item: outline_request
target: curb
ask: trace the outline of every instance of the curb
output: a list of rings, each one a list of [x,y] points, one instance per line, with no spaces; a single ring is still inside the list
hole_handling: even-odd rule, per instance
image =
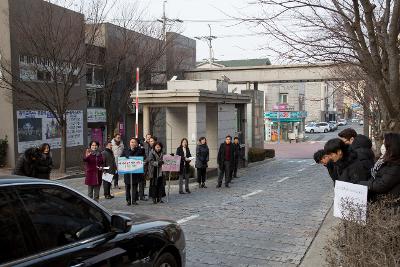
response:
[[[300,261],[301,262],[297,265],[301,267],[304,266],[311,266],[309,261],[313,262],[312,261],[312,255],[307,255],[309,254],[311,250],[322,249],[318,247],[317,246],[316,241],[322,233],[321,232],[321,231],[324,226],[329,224],[328,221],[328,217],[332,211],[333,207],[333,202],[327,211],[313,238],[311,242]],[[321,262],[321,265],[323,260],[325,259],[320,258]],[[322,235],[321,238],[323,238]],[[320,239],[319,242],[321,241]],[[309,264],[306,263],[308,262]]]

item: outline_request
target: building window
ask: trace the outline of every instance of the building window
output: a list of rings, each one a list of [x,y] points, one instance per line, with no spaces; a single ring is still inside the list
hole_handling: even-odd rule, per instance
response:
[[[87,89],[87,97],[88,101],[87,106],[90,107],[104,107],[104,93],[103,89]]]
[[[286,93],[280,93],[279,96],[279,102],[282,103],[288,103],[288,94]]]
[[[87,85],[98,86],[104,86],[104,72],[103,68],[99,67],[93,67],[89,66],[87,67],[86,76],[86,83]]]
[[[37,71],[37,80],[40,81],[51,81],[51,73],[47,71]]]

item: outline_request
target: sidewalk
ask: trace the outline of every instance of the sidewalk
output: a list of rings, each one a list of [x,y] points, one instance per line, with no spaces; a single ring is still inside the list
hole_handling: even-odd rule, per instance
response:
[[[57,180],[75,178],[84,176],[84,171],[80,168],[82,167],[69,167],[71,168],[67,168],[66,173],[60,173],[59,174],[58,169],[55,169],[51,172],[50,177],[51,180]],[[8,176],[12,174],[13,169],[9,168],[0,168],[0,176]]]
[[[331,229],[339,223],[339,219],[334,217],[333,216],[333,204],[327,213],[325,218],[320,227],[310,246],[302,260],[299,266],[302,267],[312,267],[317,266],[322,267],[327,265],[325,261],[326,255],[324,247],[328,245],[328,241],[334,233]]]

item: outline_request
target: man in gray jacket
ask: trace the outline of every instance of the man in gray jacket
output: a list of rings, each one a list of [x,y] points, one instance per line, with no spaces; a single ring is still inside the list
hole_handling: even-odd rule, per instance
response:
[[[118,166],[118,157],[120,157],[124,151],[124,145],[122,140],[121,139],[121,135],[118,133],[114,135],[114,139],[112,141],[112,149],[115,159],[116,166]],[[117,172],[114,176],[114,188],[120,188],[118,185],[119,175]]]
[[[146,200],[144,191],[145,191],[146,184],[146,180],[148,175],[148,159],[152,149],[152,147],[150,143],[150,138],[151,140],[152,136],[151,134],[147,134],[145,138],[145,142],[143,143],[143,147],[145,156],[144,161],[144,174],[143,179],[139,184],[139,196],[140,200]]]

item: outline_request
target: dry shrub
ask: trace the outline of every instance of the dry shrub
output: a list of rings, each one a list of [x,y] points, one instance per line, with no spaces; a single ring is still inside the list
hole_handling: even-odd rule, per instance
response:
[[[358,267],[371,266],[382,267],[380,266],[396,267],[400,267],[400,200],[388,197],[379,200],[368,205],[367,222],[363,224],[357,222],[361,211],[356,207],[346,204],[350,210],[344,219],[333,229],[334,233],[325,248],[326,252],[326,261],[328,265],[333,267],[340,266],[347,267],[356,266]]]

